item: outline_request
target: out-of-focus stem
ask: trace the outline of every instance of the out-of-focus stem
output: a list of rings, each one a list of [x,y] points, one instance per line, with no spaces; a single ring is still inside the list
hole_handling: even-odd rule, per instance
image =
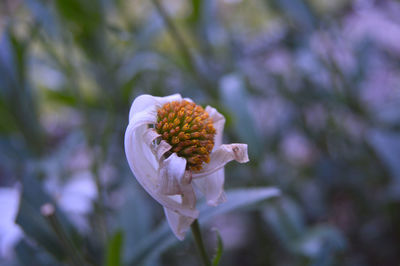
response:
[[[165,22],[174,42],[176,43],[178,50],[182,55],[183,59],[184,59],[186,64],[193,76],[196,81],[213,96],[217,99],[218,95],[216,91],[213,87],[208,80],[203,77],[196,66],[195,61],[188,47],[189,47],[180,33],[178,29],[159,0],[152,0],[153,3]]]
[[[71,265],[82,266],[86,265],[86,263],[82,257],[78,250],[73,243],[68,237],[57,217],[55,213],[55,206],[50,203],[46,203],[41,207],[41,211],[42,215],[46,218],[49,224],[53,230],[56,234],[61,244],[66,251],[71,261]]]
[[[152,0],[155,6],[160,14],[164,20],[172,36],[178,47],[178,50],[182,53],[183,57],[186,62],[187,66],[193,71],[196,71],[196,69],[194,61],[188,47],[180,33],[175,25],[160,2],[159,0]]]

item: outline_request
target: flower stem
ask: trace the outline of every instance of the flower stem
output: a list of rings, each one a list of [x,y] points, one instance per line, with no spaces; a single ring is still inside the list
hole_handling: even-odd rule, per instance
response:
[[[58,238],[62,246],[68,255],[68,259],[70,260],[70,264],[74,266],[82,266],[87,265],[82,256],[79,250],[68,236],[64,229],[55,212],[56,212],[55,206],[50,203],[45,203],[47,204],[42,205],[41,210],[42,215],[46,218],[49,224]]]
[[[207,254],[202,238],[199,224],[197,219],[192,223],[191,228],[191,230],[202,259],[205,266],[211,266],[211,263]]]

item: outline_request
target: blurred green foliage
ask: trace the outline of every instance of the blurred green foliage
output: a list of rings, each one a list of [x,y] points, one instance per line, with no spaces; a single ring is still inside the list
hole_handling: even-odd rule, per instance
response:
[[[400,5],[395,1],[247,0],[142,1],[138,0],[35,0],[17,1],[7,0],[0,4],[0,186],[18,187],[21,192],[20,206],[16,221],[25,234],[10,253],[0,260],[5,265],[61,265],[65,264],[110,265],[199,265],[192,241],[177,242],[165,223],[161,209],[138,185],[127,165],[123,149],[123,137],[130,105],[135,97],[144,93],[162,96],[179,93],[201,104],[214,106],[226,116],[225,142],[248,142],[251,162],[246,165],[231,164],[226,167],[226,187],[235,189],[228,193],[228,202],[215,209],[201,205],[200,222],[206,226],[205,234],[214,237],[206,240],[210,250],[217,250],[216,261],[224,265],[397,265],[400,260],[400,79]],[[44,217],[41,208],[46,202],[55,205],[54,221]],[[279,198],[264,202],[271,192],[265,186],[276,186],[283,192]],[[217,227],[224,244],[216,243],[211,227]]]

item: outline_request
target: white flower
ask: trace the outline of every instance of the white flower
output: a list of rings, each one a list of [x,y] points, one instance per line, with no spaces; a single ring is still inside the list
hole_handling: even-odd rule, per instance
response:
[[[183,99],[178,93],[164,97],[156,97],[149,95],[141,95],[134,100],[129,113],[129,123],[125,135],[125,150],[128,162],[137,180],[151,196],[163,206],[167,219],[172,230],[178,239],[182,240],[191,223],[197,218],[199,214],[196,208],[196,195],[194,191],[194,187],[201,191],[209,205],[215,206],[225,201],[225,195],[223,190],[224,180],[224,165],[230,161],[235,160],[241,163],[248,162],[247,144],[235,144],[223,145],[222,140],[225,118],[214,108],[208,106],[204,109],[187,98]]]
[[[0,188],[0,211],[1,215],[0,224],[0,260],[2,258],[11,256],[11,252],[13,248],[18,242],[22,238],[23,234],[19,226],[15,222],[16,217],[18,212],[20,197],[20,193],[18,189],[14,188]]]

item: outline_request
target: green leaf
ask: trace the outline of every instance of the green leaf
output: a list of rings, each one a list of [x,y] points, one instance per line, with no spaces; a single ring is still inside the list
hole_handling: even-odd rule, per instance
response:
[[[215,207],[208,206],[205,202],[201,203],[199,207],[200,214],[199,221],[201,223],[206,223],[216,216],[225,213],[260,203],[270,198],[281,195],[279,189],[270,187],[261,188],[237,189],[226,192],[227,201],[219,206]],[[154,258],[158,256],[168,248],[178,242],[176,238],[171,232],[167,222],[163,222],[160,226],[138,243],[132,255],[132,259],[128,265],[137,265]],[[192,237],[188,233],[187,237]]]
[[[212,260],[212,265],[214,266],[218,266],[223,252],[223,241],[220,235],[218,230],[216,228],[215,230],[217,237],[217,249],[215,254]]]
[[[188,22],[194,24],[198,23],[201,17],[202,7],[203,1],[201,0],[191,0],[192,10],[192,11],[189,17],[188,18]]]
[[[50,101],[54,102],[61,105],[72,106],[76,106],[78,102],[75,96],[71,93],[67,91],[61,90],[63,91],[58,91],[47,89],[45,89],[44,92],[45,97]]]
[[[121,262],[122,253],[123,241],[123,234],[121,231],[117,231],[111,239],[108,244],[107,250],[106,263],[107,266],[117,266],[122,265]]]
[[[44,133],[39,120],[36,98],[36,93],[30,85],[26,76],[29,57],[27,53],[28,47],[30,43],[26,40],[17,38],[9,27],[0,39],[0,96],[7,111],[8,115],[3,119],[2,124],[13,117],[13,124],[18,127],[25,139],[27,144],[36,152],[41,152],[43,149]]]
[[[3,100],[0,97],[0,133],[9,133],[17,130],[18,127],[17,126],[13,117]]]

